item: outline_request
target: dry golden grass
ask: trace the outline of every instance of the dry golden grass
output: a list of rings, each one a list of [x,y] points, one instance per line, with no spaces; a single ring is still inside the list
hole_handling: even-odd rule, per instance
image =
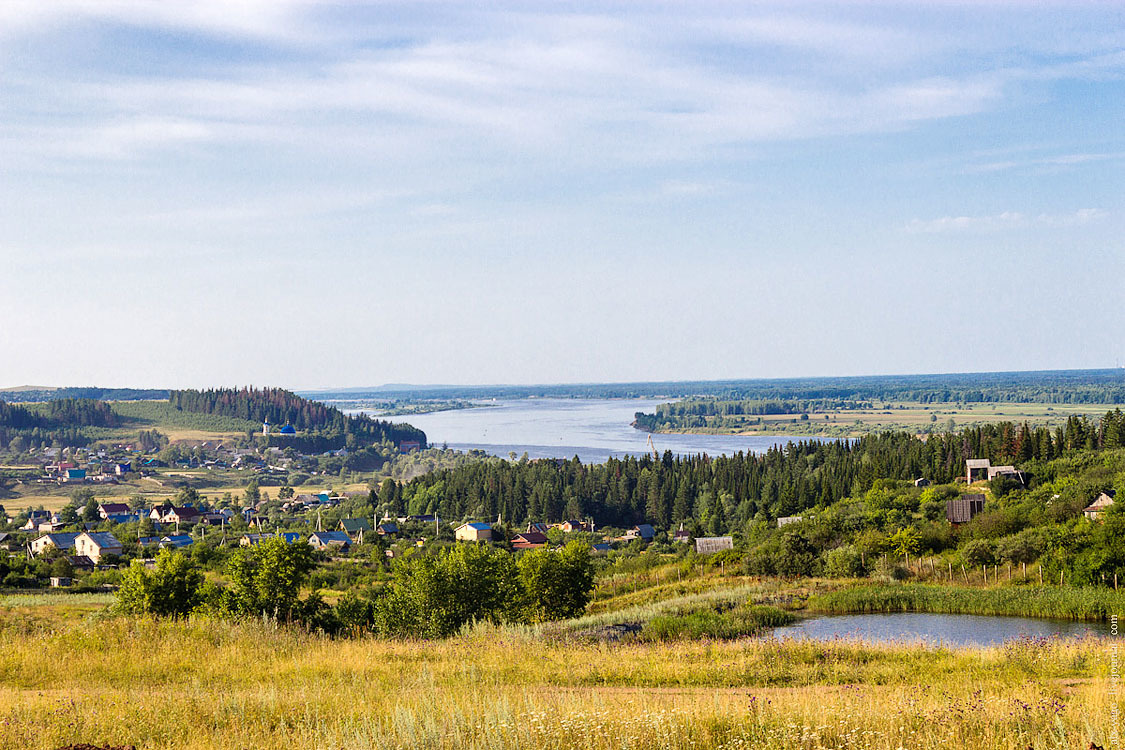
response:
[[[230,442],[246,434],[242,432],[232,432],[214,431],[177,427],[162,425],[157,428],[168,437],[170,443],[188,443],[195,444],[205,442]]]
[[[105,618],[46,627],[0,612],[0,749],[56,747],[73,742],[135,744],[140,748],[591,748],[693,748],[886,748],[1085,748],[1090,739],[1105,745],[1110,732],[1109,647],[1094,641],[963,651],[754,640],[637,645],[586,644],[551,641],[531,629],[479,629],[449,641],[328,640],[251,623],[231,624],[200,620],[182,624]]]

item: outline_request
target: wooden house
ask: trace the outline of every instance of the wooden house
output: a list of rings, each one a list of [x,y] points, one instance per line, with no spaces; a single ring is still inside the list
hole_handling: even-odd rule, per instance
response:
[[[528,531],[514,536],[512,540],[512,549],[532,549],[544,547],[548,542],[547,535],[536,531]]]
[[[1101,493],[1096,500],[1083,510],[1083,515],[1090,520],[1099,520],[1106,509],[1114,504],[1115,492],[1112,490]]]
[[[455,538],[459,541],[491,541],[493,532],[490,523],[470,522],[461,525],[455,531]]]
[[[983,511],[985,500],[984,494],[969,494],[960,497],[948,500],[946,504],[946,517],[951,524],[958,525],[969,522],[973,517]]]

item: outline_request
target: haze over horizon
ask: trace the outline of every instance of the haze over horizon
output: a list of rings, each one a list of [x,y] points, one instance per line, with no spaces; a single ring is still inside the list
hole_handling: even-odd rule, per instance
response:
[[[1107,368],[1125,363],[1125,318],[1118,298],[1125,273],[1125,10],[1105,3],[835,3],[568,4],[565,10],[528,3],[327,4],[298,0],[179,3],[15,0],[0,11],[0,387],[29,383],[170,388],[252,383],[307,390],[359,383],[590,383]]]

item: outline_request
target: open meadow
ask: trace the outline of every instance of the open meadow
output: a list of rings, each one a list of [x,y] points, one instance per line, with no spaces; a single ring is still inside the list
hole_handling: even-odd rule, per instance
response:
[[[993,648],[947,649],[905,644],[874,646],[850,642],[779,641],[768,637],[656,642],[618,642],[580,637],[578,629],[557,626],[476,626],[446,640],[331,639],[257,621],[235,623],[199,618],[179,622],[109,615],[107,597],[37,596],[0,599],[0,749],[48,749],[81,742],[156,748],[621,748],[886,748],[1086,748],[1091,740],[1108,748],[1112,721],[1111,644],[1097,640],[1024,640]]]

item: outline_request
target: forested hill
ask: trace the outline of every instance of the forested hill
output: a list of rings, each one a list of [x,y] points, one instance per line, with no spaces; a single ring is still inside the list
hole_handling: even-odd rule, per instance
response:
[[[238,389],[172,390],[168,401],[177,409],[188,412],[234,417],[255,422],[268,421],[277,427],[290,424],[299,432],[295,437],[285,438],[293,447],[317,450],[362,446],[388,441],[398,446],[407,441],[417,442],[423,447],[427,446],[425,433],[409,424],[396,424],[363,416],[349,416],[334,407],[304,398],[284,389],[247,387]]]
[[[1098,422],[1076,417],[1056,431],[1004,423],[921,439],[903,432],[874,434],[851,442],[797,442],[761,455],[739,454],[727,457],[674,457],[669,451],[660,462],[650,457],[611,459],[604,464],[585,465],[577,461],[484,462],[424,475],[399,488],[386,488],[394,496],[378,498],[401,513],[438,513],[444,518],[503,518],[515,522],[593,517],[599,525],[625,526],[646,522],[665,528],[696,518],[710,518],[714,533],[738,529],[752,521],[792,515],[869,490],[877,480],[911,480],[922,476],[936,483],[949,482],[963,474],[966,458],[988,458],[998,464],[1032,465],[1087,450],[1125,447],[1125,414],[1117,409]]]

